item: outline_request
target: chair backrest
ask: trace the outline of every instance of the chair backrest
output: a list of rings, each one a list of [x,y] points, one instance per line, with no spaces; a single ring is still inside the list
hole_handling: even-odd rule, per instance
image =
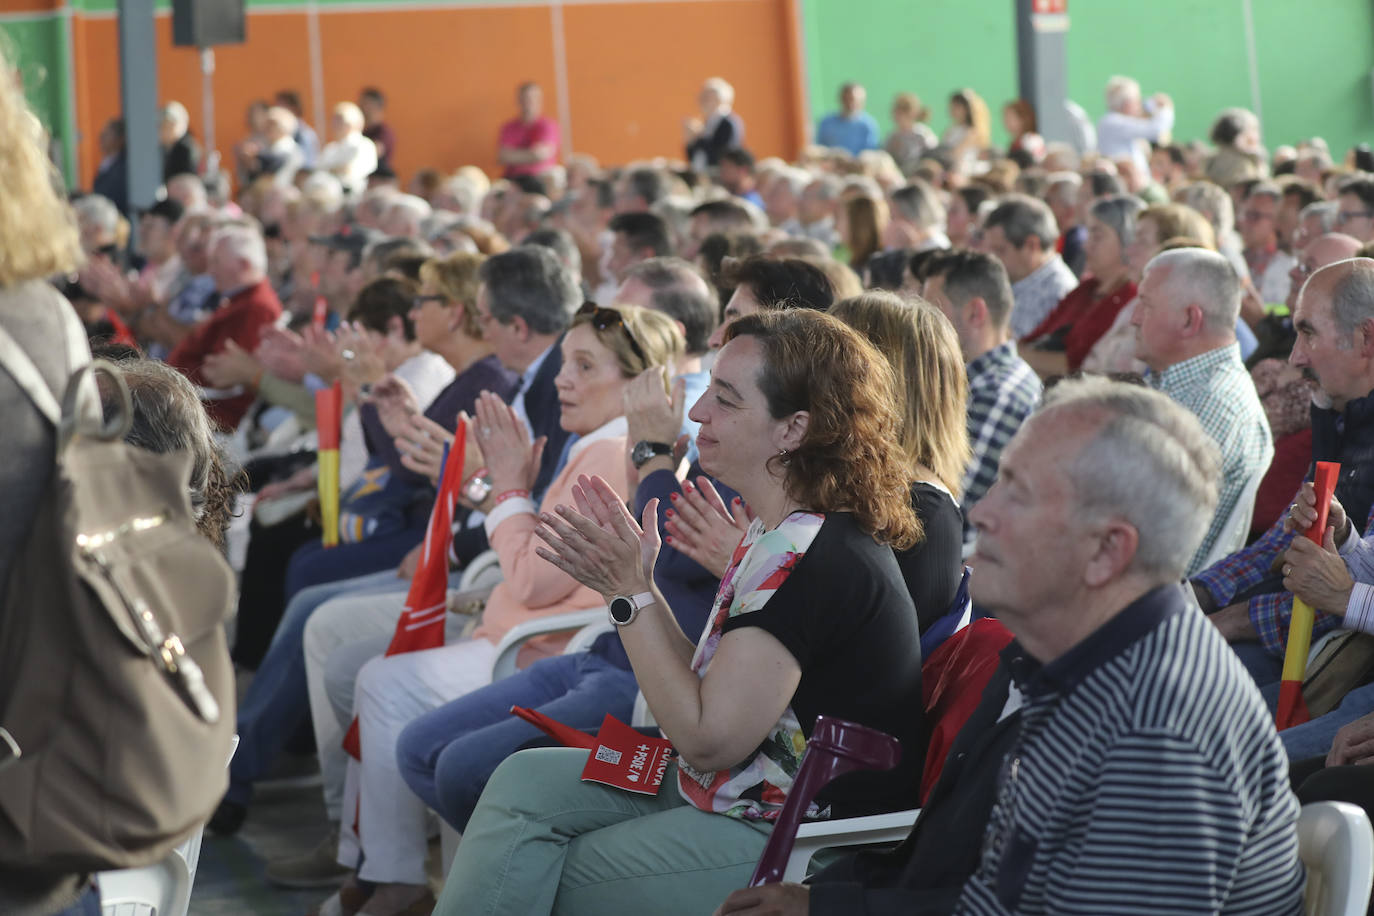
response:
[[[901,748],[899,740],[881,731],[841,720],[819,715],[795,779],[749,884],[753,887],[782,880],[801,819],[820,790],[835,778],[848,772],[864,769],[892,769],[900,759]]]
[[[1257,492],[1266,470],[1261,468],[1248,480],[1236,504],[1203,563],[1201,568],[1207,568],[1243,547],[1249,534]]]
[[[1374,832],[1363,809],[1349,803],[1325,801],[1303,805],[1297,826],[1300,856],[1307,870],[1305,900],[1307,916],[1363,916],[1367,911],[1374,871]]]

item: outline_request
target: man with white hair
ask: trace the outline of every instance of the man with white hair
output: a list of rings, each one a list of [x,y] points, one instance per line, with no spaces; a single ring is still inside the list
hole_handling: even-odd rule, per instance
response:
[[[1137,174],[1149,175],[1148,145],[1140,141],[1161,142],[1173,127],[1175,115],[1172,99],[1162,92],[1152,96],[1148,107],[1142,103],[1140,86],[1135,80],[1124,76],[1114,76],[1107,82],[1106,93],[1107,112],[1098,120],[1098,153],[1109,159],[1130,158],[1136,167]]]
[[[744,141],[744,123],[732,109],[735,93],[731,84],[717,76],[704,81],[697,99],[701,118],[689,117],[683,121],[686,158],[694,170],[703,172],[719,164],[721,155],[727,151],[742,146]]]
[[[1298,214],[1297,225],[1292,233],[1291,248],[1295,254],[1300,253],[1314,240],[1323,235],[1334,232],[1339,211],[1339,203],[1335,201],[1319,200],[1302,208]]]
[[[359,193],[366,188],[368,176],[377,169],[378,157],[374,142],[363,135],[364,117],[360,108],[352,102],[345,101],[336,105],[331,116],[330,127],[331,142],[324,147],[318,158],[317,167],[338,177],[343,186],[345,193],[351,196]]]
[[[432,208],[424,199],[408,194],[393,195],[378,228],[388,236],[403,238],[421,238],[424,222],[432,215]]]
[[[1137,335],[1136,356],[1148,366],[1147,382],[1193,413],[1221,451],[1223,475],[1217,508],[1206,534],[1187,565],[1188,576],[1199,572],[1250,481],[1267,470],[1273,455],[1272,433],[1254,385],[1244,366],[1235,332],[1242,294],[1240,279],[1224,256],[1202,248],[1184,248],[1160,253],[1149,262],[1138,290],[1138,303],[1131,320]]]
[[[163,179],[165,184],[175,176],[187,173],[198,174],[201,152],[198,144],[189,134],[189,115],[181,103],[173,101],[163,106],[159,128],[159,140],[163,156]]]
[[[1298,804],[1288,784],[1288,762],[1266,705],[1228,649],[1177,583],[1217,502],[1219,469],[1215,447],[1193,416],[1157,392],[1101,379],[1062,381],[1003,453],[999,480],[970,513],[979,533],[970,585],[973,598],[1016,637],[1001,653],[1001,665],[1015,688],[1002,716],[1020,715],[1001,769],[971,874],[961,871],[968,859],[940,856],[944,848],[967,845],[955,817],[960,802],[975,818],[983,813],[971,800],[934,791],[932,811],[946,830],[924,836],[923,813],[907,842],[883,858],[822,872],[810,886],[776,884],[738,891],[722,904],[719,914],[963,913],[968,914],[1155,914],[1212,913],[1295,916],[1302,912],[1305,872],[1298,854]],[[943,772],[950,775],[1007,744],[961,737]],[[986,783],[970,777],[968,792],[983,795]]]
[[[797,218],[801,199],[812,178],[805,170],[784,165],[776,168],[763,193],[764,209],[772,225],[791,235],[799,234],[800,224]]]
[[[200,177],[194,173],[184,172],[173,176],[166,181],[167,198],[178,202],[187,213],[208,209],[208,197],[204,183]]]
[[[807,185],[801,196],[795,226],[784,225],[780,227],[790,235],[813,239],[832,249],[838,245],[840,240],[836,225],[836,216],[842,185],[839,179],[832,175],[821,175]]]
[[[206,321],[191,331],[168,356],[167,362],[184,373],[196,384],[206,385],[201,371],[206,357],[223,351],[231,339],[242,351],[253,352],[257,346],[262,332],[282,315],[282,306],[267,277],[267,258],[264,240],[255,226],[242,222],[232,222],[221,228],[210,240],[208,268],[223,302]],[[207,396],[206,407],[211,418],[223,431],[235,428],[256,397],[252,390],[226,396]]]

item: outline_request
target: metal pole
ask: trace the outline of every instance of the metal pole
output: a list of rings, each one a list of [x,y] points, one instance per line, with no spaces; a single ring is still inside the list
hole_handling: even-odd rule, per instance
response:
[[[213,77],[215,70],[215,60],[213,48],[203,47],[199,50],[202,79],[202,129],[205,153],[207,157],[216,152],[216,134],[214,104]]]
[[[158,141],[159,128],[156,41],[154,22],[155,0],[118,0],[118,38],[121,99],[126,138],[128,196],[131,209],[147,208],[155,202],[162,175],[161,153]]]
[[[1065,45],[1069,23],[1067,0],[1014,0],[1017,28],[1018,71],[1020,96],[1032,104],[1037,116],[1039,131],[1046,141],[1068,141],[1072,135],[1070,119],[1064,104],[1068,101]]]

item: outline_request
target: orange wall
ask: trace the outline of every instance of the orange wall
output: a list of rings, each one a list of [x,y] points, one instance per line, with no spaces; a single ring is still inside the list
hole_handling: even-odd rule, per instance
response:
[[[685,0],[681,2],[579,4],[562,6],[573,148],[611,164],[642,157],[681,154],[681,118],[695,112],[695,96],[703,78],[722,75],[742,91],[736,107],[747,124],[747,144],[756,155],[794,155],[801,132],[801,89],[791,0]],[[547,6],[471,7],[352,11],[324,6],[319,15],[326,108],[373,83],[389,96],[389,119],[398,134],[396,166],[403,177],[426,165],[448,170],[469,162],[496,171],[496,131],[515,112],[514,89],[531,78],[544,86],[546,114],[559,117],[554,51],[554,15]],[[216,142],[225,157],[243,133],[243,112],[250,101],[289,87],[302,93],[307,117],[313,119],[306,15],[297,11],[272,12],[250,7],[245,45],[216,48],[214,81]],[[119,112],[116,20],[77,16],[73,25],[82,180],[88,183],[98,160],[95,138],[102,124]],[[159,77],[163,100],[181,100],[191,114],[193,131],[203,138],[202,90],[198,51],[171,47],[171,17],[157,17]]]

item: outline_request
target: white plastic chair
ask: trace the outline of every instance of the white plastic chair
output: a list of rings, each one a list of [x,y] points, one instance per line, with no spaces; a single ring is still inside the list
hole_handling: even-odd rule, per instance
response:
[[[1343,802],[1323,801],[1303,805],[1297,826],[1300,856],[1307,870],[1307,884],[1305,892],[1305,909],[1308,916],[1363,916],[1367,910],[1374,873],[1374,832],[1364,811],[1357,806]]]
[[[1243,489],[1237,502],[1202,565],[1204,569],[1209,567],[1238,550],[1245,545],[1251,524],[1257,490],[1268,468],[1255,473]]]
[[[102,916],[185,916],[188,910],[203,837],[203,826],[159,862],[148,866],[100,873],[98,877]],[[231,761],[240,739],[234,734],[229,755]]]

